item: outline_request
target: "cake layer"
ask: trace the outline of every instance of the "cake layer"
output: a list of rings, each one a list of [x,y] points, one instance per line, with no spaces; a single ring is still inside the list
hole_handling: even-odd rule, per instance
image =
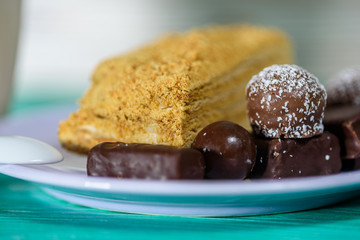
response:
[[[59,139],[64,146],[70,149],[80,151],[87,151],[98,143],[105,141],[115,141],[160,144],[179,146],[189,146],[198,132],[206,125],[212,122],[220,120],[228,120],[238,123],[243,126],[248,126],[245,103],[245,87],[250,78],[266,66],[274,64],[291,63],[292,59],[291,47],[288,39],[281,31],[245,25],[239,26],[215,27],[190,31],[189,33],[169,35],[145,47],[122,56],[109,59],[100,64],[96,69],[93,75],[91,87],[81,100],[79,110],[71,115],[68,119],[61,123],[59,129]]]

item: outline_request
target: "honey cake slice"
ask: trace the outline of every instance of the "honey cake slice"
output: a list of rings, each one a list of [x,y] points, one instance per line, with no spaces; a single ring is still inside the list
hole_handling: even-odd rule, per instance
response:
[[[250,129],[246,113],[245,90],[246,85],[253,75],[269,65],[277,64],[292,63],[292,51],[290,41],[284,33],[278,30],[248,25],[237,25],[235,26],[219,26],[193,30],[187,33],[168,35],[144,47],[124,55],[108,59],[99,64],[93,73],[91,86],[80,101],[80,108],[67,119],[60,123],[58,133],[59,139],[63,146],[74,151],[87,152],[92,147],[101,142],[108,141],[121,141],[127,143],[139,143],[162,144],[177,146],[189,146],[199,131],[207,125],[215,121],[224,120],[232,121]]]

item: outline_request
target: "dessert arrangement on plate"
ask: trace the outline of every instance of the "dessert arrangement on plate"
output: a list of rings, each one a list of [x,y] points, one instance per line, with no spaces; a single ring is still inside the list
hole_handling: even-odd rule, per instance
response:
[[[326,90],[316,77],[301,67],[293,64],[292,46],[288,37],[279,30],[248,25],[218,26],[195,30],[182,34],[173,34],[127,54],[105,60],[94,71],[91,86],[80,101],[80,108],[59,125],[58,136],[62,146],[69,150],[88,154],[87,171],[88,176],[103,176],[119,178],[154,179],[250,179],[267,178],[274,179],[335,174],[341,171],[360,168],[359,112],[355,106],[360,103],[358,95],[360,88],[360,70],[355,68],[347,70],[329,82]]]

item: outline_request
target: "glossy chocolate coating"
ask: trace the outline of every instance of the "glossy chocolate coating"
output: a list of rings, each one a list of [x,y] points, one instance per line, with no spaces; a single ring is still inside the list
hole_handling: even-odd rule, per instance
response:
[[[302,139],[255,139],[257,147],[257,156],[256,163],[252,172],[249,178],[270,178],[277,179],[295,177],[325,175],[339,173],[341,169],[341,162],[339,141],[336,136],[325,131],[323,134],[312,138]]]
[[[258,74],[252,77],[247,86],[247,104],[249,120],[255,134],[270,138],[307,138],[323,133],[323,128],[322,122],[324,115],[324,111],[326,104],[326,96],[325,88],[321,85],[316,77],[300,67],[295,65],[274,65],[264,69]]]
[[[206,169],[205,177],[209,179],[242,179],[249,174],[255,162],[256,154],[256,149],[254,141],[251,135],[242,127],[234,123],[226,121],[221,121],[210,124],[201,131],[199,133],[195,139],[192,147],[202,151],[205,159]]]
[[[119,142],[105,142],[93,147],[88,154],[87,169],[88,176],[101,176],[121,178],[154,179],[166,180],[169,179],[203,179],[205,170],[204,159],[200,151],[189,148],[180,148],[162,145],[140,144],[127,144]]]
[[[341,155],[346,159],[355,159],[360,158],[360,106],[333,106],[327,108],[325,112],[325,118],[324,120],[325,130],[330,132],[334,134],[339,138],[341,149]]]

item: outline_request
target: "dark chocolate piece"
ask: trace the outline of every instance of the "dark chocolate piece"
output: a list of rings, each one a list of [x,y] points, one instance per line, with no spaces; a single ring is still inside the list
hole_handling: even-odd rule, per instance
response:
[[[360,158],[356,159],[354,159],[354,161],[353,170],[357,170],[360,169]]]
[[[254,166],[256,155],[256,149],[254,141],[251,135],[242,127],[234,123],[226,121],[221,121],[210,124],[201,131],[199,133],[195,139],[192,147],[202,151],[205,159],[206,169],[205,177],[209,179],[241,179],[247,176]]]
[[[356,158],[358,159],[342,159],[342,167],[341,171],[351,171],[360,169],[360,158]]]
[[[334,134],[339,138],[341,149],[341,154],[343,158],[348,159],[355,159],[360,158],[360,106],[355,107],[353,106],[332,106],[334,107],[327,108],[325,112],[325,118],[324,120],[325,130],[330,132]]]
[[[326,103],[326,95],[325,88],[321,85],[316,77],[297,65],[285,65],[274,65],[266,68],[258,74],[252,77],[246,88],[247,98],[247,105],[249,120],[255,134],[259,136],[270,138],[308,138],[322,133],[324,131],[322,122]]]
[[[336,136],[325,131],[323,134],[312,138],[302,139],[255,139],[257,146],[257,159],[253,170],[251,174],[250,178],[270,178],[277,179],[295,177],[310,176],[325,175],[339,173],[341,169],[341,165],[340,148],[338,140]]]
[[[171,146],[162,145],[140,144],[129,144],[118,142],[106,142],[95,146],[90,151],[88,155],[87,168],[87,172],[89,176],[101,176],[121,178],[157,179],[165,180],[168,179],[203,179],[205,167],[203,155],[199,151],[189,148],[179,148]]]

